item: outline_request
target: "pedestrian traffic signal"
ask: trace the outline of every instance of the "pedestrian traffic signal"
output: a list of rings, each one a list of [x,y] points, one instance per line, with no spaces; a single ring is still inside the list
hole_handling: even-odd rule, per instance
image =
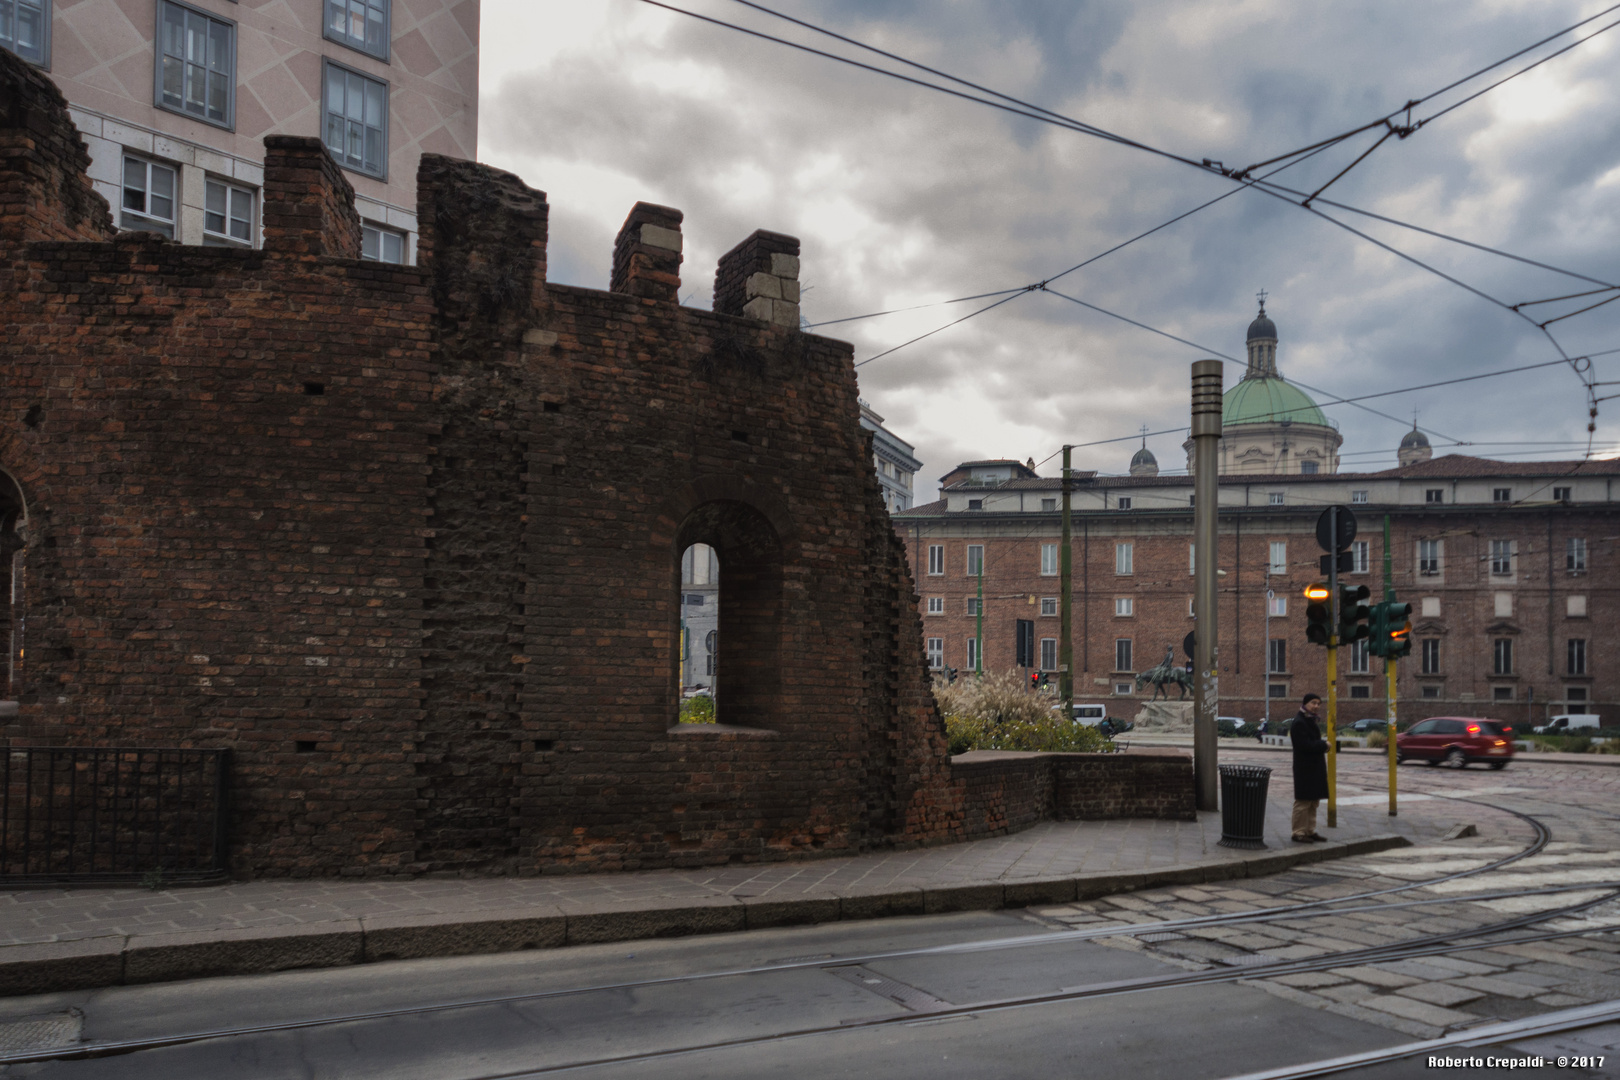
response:
[[[1369,637],[1371,630],[1368,621],[1371,611],[1365,602],[1370,596],[1370,589],[1365,585],[1350,587],[1341,586],[1339,590],[1339,620],[1338,635],[1340,644],[1346,644]]]
[[[958,674],[958,669],[954,667],[947,667],[945,670],[948,683],[953,683],[956,681]]]
[[[1310,643],[1325,645],[1329,643],[1331,618],[1328,604],[1331,594],[1326,584],[1315,583],[1306,587],[1304,595],[1308,602],[1306,610],[1307,622],[1306,638]]]

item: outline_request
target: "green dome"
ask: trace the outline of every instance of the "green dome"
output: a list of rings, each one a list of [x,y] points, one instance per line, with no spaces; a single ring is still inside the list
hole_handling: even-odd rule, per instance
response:
[[[1300,424],[1329,426],[1328,421],[1312,399],[1300,390],[1278,377],[1245,378],[1223,395],[1223,426],[1258,423],[1273,423],[1285,419]]]

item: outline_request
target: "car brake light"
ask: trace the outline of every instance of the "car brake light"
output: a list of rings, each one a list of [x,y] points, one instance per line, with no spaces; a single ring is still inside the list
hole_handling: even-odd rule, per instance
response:
[[[1466,729],[1467,733],[1473,735],[1478,734],[1480,730],[1479,726],[1476,724],[1469,724]]]

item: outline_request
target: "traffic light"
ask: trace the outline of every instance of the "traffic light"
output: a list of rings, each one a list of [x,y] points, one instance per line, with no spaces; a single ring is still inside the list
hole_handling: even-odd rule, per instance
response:
[[[1409,603],[1390,602],[1385,605],[1387,644],[1385,657],[1397,659],[1410,653],[1411,649],[1411,627],[1410,616],[1413,606]]]
[[[1307,622],[1306,638],[1309,642],[1325,646],[1329,642],[1331,617],[1328,603],[1331,594],[1327,586],[1321,583],[1315,583],[1306,587],[1304,595],[1308,602],[1306,610]]]
[[[1352,587],[1341,586],[1339,590],[1339,625],[1338,630],[1339,644],[1344,645],[1369,637],[1371,631],[1368,622],[1371,611],[1365,602],[1370,596],[1370,589],[1366,584]]]
[[[1371,630],[1368,647],[1369,653],[1374,656],[1383,657],[1387,656],[1388,638],[1388,603],[1381,602],[1372,606],[1369,621]]]

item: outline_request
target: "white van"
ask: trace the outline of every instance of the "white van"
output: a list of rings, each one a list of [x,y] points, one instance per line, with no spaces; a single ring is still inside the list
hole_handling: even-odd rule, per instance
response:
[[[1104,704],[1076,703],[1072,705],[1074,722],[1083,726],[1096,726],[1107,736],[1132,730],[1134,726],[1134,721],[1109,717],[1107,713],[1107,708]]]
[[[1562,734],[1581,729],[1596,730],[1602,727],[1599,714],[1581,713],[1554,715],[1547,724],[1535,727],[1533,731],[1540,734]]]

